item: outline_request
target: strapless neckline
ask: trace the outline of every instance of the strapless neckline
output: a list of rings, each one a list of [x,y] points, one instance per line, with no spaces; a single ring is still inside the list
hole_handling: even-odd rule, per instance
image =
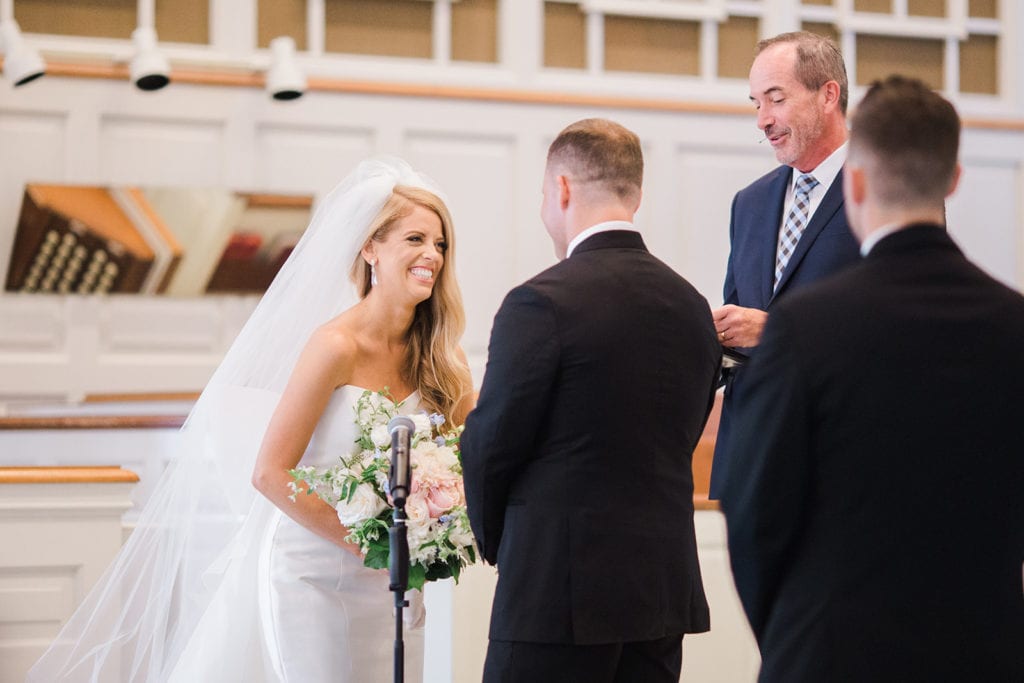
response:
[[[357,390],[360,392],[364,392],[368,391],[372,393],[380,393],[379,391],[352,384],[347,384],[339,386],[335,390],[335,392],[339,392],[345,389],[349,388]],[[419,396],[418,389],[412,391],[409,395],[402,399],[397,401],[391,401],[393,405],[405,404],[415,397]]]

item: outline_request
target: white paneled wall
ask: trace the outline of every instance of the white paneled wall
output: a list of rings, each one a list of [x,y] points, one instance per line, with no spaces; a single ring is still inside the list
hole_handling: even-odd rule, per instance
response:
[[[464,343],[479,382],[492,316],[507,289],[554,262],[551,246],[539,220],[540,185],[546,145],[563,126],[583,116],[608,116],[636,130],[643,138],[647,164],[644,201],[637,219],[653,251],[694,283],[713,305],[719,302],[728,246],[728,215],[733,192],[775,165],[771,149],[759,144],[753,115],[596,108],[438,98],[314,92],[291,104],[273,103],[260,90],[179,84],[156,93],[140,93],[121,81],[47,78],[21,90],[0,89],[0,254],[9,250],[25,181],[231,187],[235,189],[323,195],[364,157],[380,153],[402,155],[438,182],[447,193],[458,231],[458,271],[466,299],[468,327]],[[0,294],[0,398],[38,394],[70,397],[114,391],[186,391],[200,388],[254,302],[229,298],[182,300],[113,297],[104,300],[27,298]],[[1024,131],[968,129],[964,137],[965,173],[961,190],[949,204],[952,230],[970,254],[995,275],[1017,287],[1022,283],[1021,233],[1024,228]]]

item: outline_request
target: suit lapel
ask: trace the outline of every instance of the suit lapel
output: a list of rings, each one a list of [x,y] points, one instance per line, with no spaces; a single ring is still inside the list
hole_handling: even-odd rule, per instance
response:
[[[842,168],[827,191],[821,203],[813,215],[809,224],[802,234],[794,252],[782,274],[779,286],[771,297],[772,300],[784,288],[819,235],[837,213],[842,210],[843,201],[842,186]],[[774,272],[774,261],[772,267]]]
[[[772,297],[775,267],[778,245],[779,231],[783,216],[784,203],[786,195],[790,188],[791,168],[787,166],[781,166],[770,182],[766,196],[765,210],[763,214],[764,220],[774,220],[776,229],[760,231],[763,241],[760,252],[764,255],[764,265],[760,279],[761,308],[765,310]]]

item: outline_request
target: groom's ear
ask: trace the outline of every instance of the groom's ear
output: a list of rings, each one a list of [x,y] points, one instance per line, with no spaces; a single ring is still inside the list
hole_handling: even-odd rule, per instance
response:
[[[559,196],[559,206],[564,211],[568,206],[572,192],[570,183],[568,178],[563,175],[556,176]]]

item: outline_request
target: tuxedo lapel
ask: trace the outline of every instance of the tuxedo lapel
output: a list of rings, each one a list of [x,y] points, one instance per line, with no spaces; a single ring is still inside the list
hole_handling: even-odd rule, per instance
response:
[[[773,296],[774,274],[778,247],[779,231],[782,220],[785,198],[790,186],[791,170],[789,166],[782,166],[777,170],[776,174],[771,180],[765,198],[765,210],[761,216],[756,217],[757,220],[772,221],[776,229],[768,229],[760,231],[763,241],[762,245],[763,263],[759,278],[760,298],[760,309],[766,309]]]
[[[843,210],[842,171],[841,169],[829,188],[800,238],[794,252],[782,274],[779,285],[771,296],[769,300],[773,299],[777,293],[782,291],[819,235],[837,213]],[[772,267],[774,277],[774,261]]]

